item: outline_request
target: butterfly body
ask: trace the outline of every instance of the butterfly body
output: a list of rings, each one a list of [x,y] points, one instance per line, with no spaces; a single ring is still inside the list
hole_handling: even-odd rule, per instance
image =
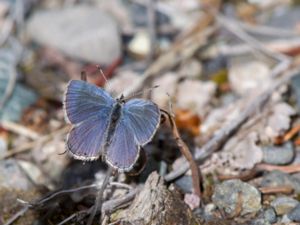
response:
[[[68,135],[66,143],[67,150],[77,159],[84,160],[95,160],[102,156],[108,164],[121,171],[129,171],[136,161],[139,155],[140,147],[148,143],[153,137],[159,125],[160,119],[160,110],[153,102],[141,99],[132,99],[126,102],[123,96],[116,99],[112,98],[109,93],[102,89],[86,82],[77,80],[73,80],[68,83],[64,101],[64,108],[67,121],[74,126]]]

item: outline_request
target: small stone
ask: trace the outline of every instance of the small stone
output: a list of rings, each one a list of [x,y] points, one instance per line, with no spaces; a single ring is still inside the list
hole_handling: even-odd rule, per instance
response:
[[[142,59],[144,58],[149,54],[151,46],[149,34],[145,31],[141,31],[135,34],[135,35],[128,45],[128,49],[131,54],[138,59]]]
[[[280,222],[282,222],[279,224],[290,224],[292,222],[287,215],[283,215],[283,217],[282,217]]]
[[[260,61],[245,62],[241,62],[241,61],[242,60],[238,59],[236,61],[232,60],[231,64],[232,64],[229,68],[229,81],[232,88],[235,92],[241,95],[248,95],[250,91],[257,90],[257,88],[261,89],[265,88],[268,84],[269,85],[271,77],[270,76],[270,68],[264,63]]]
[[[277,215],[283,215],[288,213],[300,203],[296,200],[290,197],[283,196],[275,199],[271,202],[271,206],[275,209]]]
[[[292,186],[296,193],[300,193],[300,179],[297,177],[292,176],[288,174],[284,173],[280,171],[271,171],[271,172],[264,174],[261,184],[262,187],[272,187],[287,186]]]
[[[272,224],[268,221],[264,219],[260,218],[256,219],[250,224],[253,225],[270,225]]]
[[[110,15],[98,8],[81,4],[74,7],[65,8],[60,10],[47,10],[35,12],[28,22],[27,30],[30,36],[37,42],[42,45],[49,46],[59,50],[71,57],[90,62],[94,62],[100,64],[108,65],[119,58],[121,54],[121,43],[120,36],[116,23]]]
[[[213,213],[216,209],[216,205],[212,204],[214,203],[210,203],[206,205],[204,209],[204,215],[206,219],[206,220],[210,219],[214,217],[213,214]]]
[[[25,86],[21,84],[16,84],[13,91],[12,95],[7,100],[2,110],[0,110],[0,120],[15,121],[19,121],[22,115],[23,111],[23,110],[36,101],[37,97],[37,96],[32,90]],[[0,78],[0,96],[4,96],[5,90],[8,84],[8,80]],[[1,73],[0,76],[5,75],[9,76],[11,74]]]
[[[187,193],[191,193],[193,189],[192,184],[192,180],[191,176],[182,176],[182,177],[176,180],[175,182],[176,186],[178,186],[183,192]]]
[[[286,142],[284,145],[280,146],[266,146],[262,148],[263,154],[263,160],[265,163],[277,165],[283,165],[291,163],[293,161],[295,154],[294,146],[293,146],[292,142]]]
[[[242,201],[241,210],[241,215],[243,215],[259,211],[261,207],[261,194],[258,189],[253,186],[249,185],[249,184],[237,179],[229,180],[224,182],[216,187],[212,198],[213,202],[219,209],[223,209],[227,214],[232,215],[235,211],[239,203],[238,201]]]
[[[264,219],[272,224],[272,223],[276,223],[277,222],[277,218],[275,210],[271,207],[269,208],[267,208],[264,212]]]
[[[177,102],[176,106],[181,109],[185,109],[190,110],[195,113],[199,115],[200,117],[205,115],[210,103],[212,100],[215,94],[217,86],[214,82],[210,81],[205,82],[193,80],[185,80],[179,84],[178,89],[177,98]],[[195,96],[199,96],[196,99]]]
[[[33,187],[32,183],[28,180],[26,175],[24,173],[20,168],[18,164],[18,161],[11,159],[7,159],[9,160],[4,160],[0,161],[0,189],[6,188],[8,189],[12,189],[25,191],[29,190]]]
[[[287,216],[288,216],[288,218],[295,222],[300,222],[300,204],[299,204],[293,209],[291,209],[293,210],[289,212]]]
[[[7,152],[7,141],[5,140],[6,139],[0,136],[0,158],[4,156]]]

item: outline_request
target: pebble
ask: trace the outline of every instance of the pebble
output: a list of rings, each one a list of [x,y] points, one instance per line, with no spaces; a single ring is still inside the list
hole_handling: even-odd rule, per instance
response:
[[[208,81],[204,82],[196,80],[185,80],[179,84],[178,89],[177,97],[177,101],[176,105],[178,108],[191,110],[193,112],[199,115],[200,117],[205,115],[214,96],[216,92],[217,88],[216,84],[212,81]],[[196,98],[194,96],[200,96]],[[186,94],[189,93],[188,95]]]
[[[266,87],[270,82],[270,69],[265,63],[258,61],[247,61],[243,63],[241,59],[231,60],[231,65],[229,71],[229,79],[230,85],[233,91],[241,95],[248,95],[252,91],[256,90],[258,88],[262,89]]]
[[[300,204],[298,204],[294,209],[289,212],[287,216],[288,216],[289,219],[295,222],[300,222]]]
[[[17,83],[14,87],[14,90],[11,96],[7,101],[2,110],[0,110],[0,120],[12,121],[16,122],[20,120],[21,116],[22,116],[23,110],[36,101],[37,97],[37,96],[32,90],[25,86]],[[5,90],[8,84],[8,80],[0,78],[0,96],[4,96]]]
[[[7,142],[4,138],[0,136],[0,158],[4,156],[7,152],[7,148],[8,150],[7,146]]]
[[[281,196],[282,197],[278,197],[271,202],[271,206],[273,207],[276,212],[277,215],[283,215],[288,213],[299,204],[299,202],[291,197]]]
[[[272,224],[268,221],[264,219],[260,218],[256,219],[250,224],[253,225],[270,225]]]
[[[277,221],[277,216],[275,210],[271,207],[269,208],[267,208],[264,212],[264,219],[270,223],[273,224],[271,223],[276,223]]]
[[[134,57],[137,59],[143,59],[149,54],[151,47],[151,41],[149,35],[146,31],[141,31],[135,34],[135,35],[128,45],[128,49],[129,51],[132,55]]]
[[[284,145],[280,146],[266,146],[262,148],[263,154],[263,161],[266,163],[276,165],[283,165],[291,163],[293,161],[295,154],[294,146],[293,146],[292,142],[286,142]]]
[[[292,176],[288,174],[284,173],[280,171],[271,171],[271,172],[264,174],[261,184],[262,187],[273,187],[286,186],[292,186],[296,193],[300,193],[300,178]]]
[[[242,202],[242,206],[241,215],[243,215],[259,211],[261,208],[261,194],[258,189],[253,186],[249,185],[249,184],[237,179],[225,181],[223,183],[216,186],[212,199],[214,204],[220,209],[223,209],[226,213],[230,215],[235,212],[238,202],[239,198],[239,194],[243,195],[240,198]]]
[[[26,176],[18,164],[18,161],[13,159],[9,159],[7,160],[1,160],[0,163],[0,189],[4,189],[3,188],[27,191],[31,189],[33,187],[32,183],[28,180]]]
[[[182,176],[182,177],[176,180],[175,182],[176,186],[177,186],[185,193],[191,193],[193,189],[192,184],[192,180],[191,176]]]
[[[53,47],[61,51],[71,57],[99,64],[109,65],[121,56],[121,43],[120,36],[116,22],[112,17],[100,9],[95,7],[87,6],[82,4],[77,6],[66,8],[59,10],[47,10],[35,12],[31,18],[29,18],[27,26],[27,31],[33,40],[42,45]]]

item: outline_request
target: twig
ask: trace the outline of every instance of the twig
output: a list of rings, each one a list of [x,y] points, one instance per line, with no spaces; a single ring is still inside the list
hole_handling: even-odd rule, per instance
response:
[[[102,212],[105,214],[111,213],[122,205],[126,204],[132,200],[136,195],[138,193],[138,189],[134,189],[125,195],[119,198],[110,200],[103,203],[102,208]]]
[[[239,25],[241,27],[247,31],[249,32],[267,36],[271,36],[287,38],[295,37],[299,36],[299,33],[295,32],[295,31],[282,28],[283,27],[279,28],[274,27],[261,25],[257,24],[253,25],[248,23],[236,21]]]
[[[54,136],[58,135],[62,135],[68,132],[69,128],[70,127],[66,126],[47,135],[41,137],[33,141],[25,143],[13,149],[10,149],[4,156],[0,157],[0,160],[6,159],[11,157],[17,154],[22,153],[29,150],[35,146],[36,146],[37,143],[41,143],[42,144],[47,142],[51,140]]]
[[[95,204],[93,208],[87,223],[87,225],[91,225],[93,222],[94,218],[96,215],[97,211],[99,207],[102,207],[103,195],[105,189],[109,182],[109,179],[112,174],[114,170],[113,168],[109,167],[106,175],[100,189],[99,190],[97,194],[96,201],[95,199]]]
[[[201,199],[201,192],[200,187],[201,173],[199,168],[193,157],[192,153],[190,151],[187,146],[181,138],[177,128],[174,120],[172,116],[166,111],[162,109],[160,110],[168,117],[172,130],[174,136],[177,144],[182,154],[187,160],[191,169],[192,174],[193,188],[195,194]]]
[[[39,134],[34,131],[27,128],[19,124],[9,121],[1,121],[0,124],[0,126],[7,130],[32,139],[34,140],[39,138],[40,136]]]
[[[14,223],[18,218],[22,216],[28,211],[30,207],[28,206],[24,206],[24,207],[12,216],[4,225],[9,225]]]
[[[133,188],[129,185],[124,183],[116,182],[110,182],[109,184],[110,186],[114,186],[122,188],[131,190]]]
[[[59,191],[52,194],[48,197],[42,199],[35,203],[29,203],[30,205],[34,207],[39,206],[52,199],[60,195],[64,194],[71,193],[83,190],[97,187],[97,184],[90,184],[92,185],[88,185],[76,188],[65,190]]]
[[[150,50],[149,54],[147,58],[148,63],[150,64],[154,58],[155,54],[157,38],[156,35],[156,13],[155,8],[156,0],[147,0],[147,12],[148,22],[147,27],[150,39]]]
[[[208,157],[214,152],[220,149],[229,139],[251,116],[259,112],[262,107],[270,97],[274,91],[280,87],[280,86],[289,82],[292,77],[299,73],[300,67],[298,66],[286,72],[284,76],[274,81],[274,84],[265,91],[259,95],[252,101],[248,104],[244,111],[240,114],[238,118],[235,119],[230,123],[217,132],[214,137],[203,146],[200,151],[197,151],[195,155],[195,159],[199,162],[203,161]],[[175,179],[185,173],[189,168],[189,164],[185,163],[177,170],[171,172],[165,176],[165,181],[170,181]]]
[[[262,194],[272,194],[279,193],[286,194],[290,194],[292,193],[294,189],[290,186],[280,186],[276,187],[260,187],[259,190],[260,190]]]
[[[285,166],[279,166],[267,164],[258,164],[254,167],[258,170],[267,171],[272,171],[277,170],[281,171],[285,173],[295,173],[300,172],[300,164],[297,164]]]
[[[56,225],[61,225],[65,224],[74,218],[79,216],[79,215],[83,214],[83,216],[89,215],[88,214],[90,210],[88,209],[86,210],[82,210],[71,215]]]

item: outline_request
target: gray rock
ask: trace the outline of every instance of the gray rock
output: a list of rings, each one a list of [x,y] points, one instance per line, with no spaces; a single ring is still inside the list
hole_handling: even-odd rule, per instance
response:
[[[293,210],[288,213],[288,215],[287,215],[289,219],[295,222],[300,222],[300,204],[298,204]]]
[[[91,62],[108,65],[121,56],[121,46],[120,35],[118,31],[117,25],[111,17],[100,9],[83,5],[77,5],[79,6],[59,10],[41,11],[36,13],[29,19],[27,29],[30,36],[38,43],[58,49],[63,52],[68,56]]]
[[[0,120],[15,121],[16,121],[20,120],[23,110],[36,101],[37,97],[37,95],[30,89],[20,84],[16,84],[12,94],[10,98],[8,99],[7,100],[2,110],[0,110]],[[5,90],[8,84],[8,80],[4,79],[0,79],[0,96],[4,96]]]
[[[266,163],[277,165],[284,165],[292,162],[295,156],[295,152],[293,144],[290,142],[288,142],[281,146],[266,146],[262,148],[263,152],[263,161]]]
[[[300,193],[300,178],[284,173],[280,171],[274,171],[264,174],[261,184],[262,187],[271,187],[286,186],[290,186],[294,189],[296,193]]]
[[[261,193],[255,187],[243,182],[240,180],[235,179],[226,181],[221,184],[216,186],[214,193],[212,197],[213,202],[219,209],[223,209],[228,215],[234,213],[236,208],[239,203],[238,201],[241,200],[242,202],[242,206],[241,215],[246,215],[244,214],[256,212],[261,209]]]
[[[178,186],[183,192],[187,193],[191,193],[193,189],[192,184],[192,180],[191,176],[184,176],[175,181],[176,186]]]
[[[0,158],[4,156],[7,152],[7,143],[5,139],[1,137],[0,138]]]
[[[256,219],[250,224],[253,225],[270,225],[272,224],[268,221],[264,219],[260,218]]]
[[[292,222],[288,217],[287,215],[283,215],[280,222],[282,222],[279,224],[290,224]]]
[[[299,202],[291,197],[282,196],[275,199],[271,202],[271,206],[275,209],[277,215],[283,215],[288,213],[299,204]]]
[[[8,160],[1,160],[0,163],[0,188],[22,190],[27,191],[25,190],[30,190],[33,186],[27,178],[23,171],[20,168],[16,160],[10,159]]]
[[[293,77],[291,83],[292,89],[295,95],[296,100],[298,108],[298,111],[300,111],[300,74],[298,75]]]
[[[275,210],[271,207],[269,208],[267,208],[264,212],[264,219],[269,222],[272,223],[276,223],[277,221],[277,216]]]

